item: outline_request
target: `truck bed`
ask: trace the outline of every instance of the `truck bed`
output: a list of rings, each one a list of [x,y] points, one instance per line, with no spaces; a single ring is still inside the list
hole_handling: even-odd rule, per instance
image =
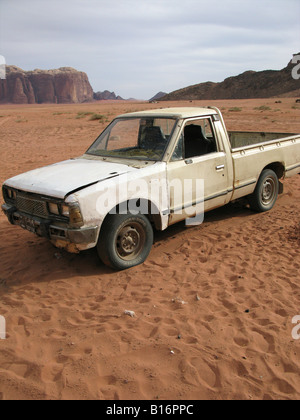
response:
[[[293,133],[286,133],[252,132],[247,132],[229,131],[228,133],[231,146],[233,150],[239,148],[243,148],[247,146],[251,146],[280,139],[281,140],[292,137],[297,136],[297,134]]]
[[[267,167],[276,171],[278,169],[279,179],[281,176],[290,177],[300,172],[300,134],[296,135],[273,133],[239,133],[235,132],[233,136],[231,131],[231,138],[234,144],[237,142],[240,146],[232,147],[232,154],[234,169],[234,194],[233,198],[236,199],[252,193],[263,169]]]

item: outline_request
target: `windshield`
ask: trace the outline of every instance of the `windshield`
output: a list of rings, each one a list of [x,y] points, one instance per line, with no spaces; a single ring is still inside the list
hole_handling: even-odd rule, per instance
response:
[[[87,152],[89,154],[98,156],[107,157],[158,161],[162,160],[171,135],[175,126],[176,120],[171,118],[156,118],[144,117],[142,118],[122,118],[114,120],[97,139]]]

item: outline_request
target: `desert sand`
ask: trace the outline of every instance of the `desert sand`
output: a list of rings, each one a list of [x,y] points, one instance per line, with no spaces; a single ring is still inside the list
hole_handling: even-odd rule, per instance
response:
[[[300,233],[299,224],[300,176],[284,181],[284,192],[271,212],[257,215],[242,204],[233,204],[206,214],[204,225],[187,229],[184,224],[173,226],[165,232],[155,233],[155,243],[149,258],[144,265],[122,272],[114,272],[100,263],[94,250],[75,255],[56,250],[50,243],[8,223],[4,214],[0,213],[0,314],[7,319],[7,340],[0,340],[0,399],[108,399],[145,400],[220,399],[300,399],[300,341],[292,339],[292,317],[299,315]],[[229,130],[300,132],[300,107],[292,97],[275,104],[276,99],[256,100],[168,103],[151,104],[145,103],[105,102],[77,105],[56,105],[0,106],[0,147],[1,153],[0,182],[22,172],[83,154],[102,129],[119,113],[169,106],[218,105],[222,110]],[[102,119],[91,121],[86,111],[103,115]],[[125,310],[136,312],[134,318],[124,314]]]

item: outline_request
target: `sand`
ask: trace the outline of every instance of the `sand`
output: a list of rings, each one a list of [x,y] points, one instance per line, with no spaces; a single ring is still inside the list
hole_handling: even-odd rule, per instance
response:
[[[50,243],[8,223],[4,215],[0,213],[0,314],[7,319],[7,340],[0,340],[0,399],[106,399],[110,400],[171,399],[300,399],[300,341],[292,339],[293,317],[300,314],[299,299],[300,246],[299,227],[300,176],[284,181],[284,192],[271,212],[264,214],[253,213],[241,204],[232,204],[207,214],[203,226],[187,229],[183,223],[155,235],[155,244],[146,264],[120,273],[114,272],[100,263],[94,250],[75,255],[56,250]],[[82,154],[108,122],[117,114],[136,110],[178,105],[203,105],[203,102],[166,103],[158,104],[115,102],[103,102],[84,105],[0,106],[0,145],[1,155],[0,182],[22,172]],[[300,106],[294,109],[296,99],[288,98],[275,105],[275,99],[209,102],[223,109],[228,129],[260,131],[300,132]],[[103,121],[89,121],[90,116],[82,116],[78,112],[94,112],[104,116]],[[271,109],[265,111],[253,109],[264,105]],[[124,314],[125,310],[135,312],[135,318]]]

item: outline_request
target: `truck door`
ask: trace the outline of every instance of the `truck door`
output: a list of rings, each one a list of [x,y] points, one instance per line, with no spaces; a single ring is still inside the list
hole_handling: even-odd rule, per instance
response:
[[[203,202],[204,212],[225,205],[228,201],[228,196],[231,191],[228,191],[229,179],[226,154],[222,143],[218,141],[213,122],[212,117],[204,117],[196,119],[187,120],[183,126],[173,155],[167,169],[170,195],[170,214],[169,225],[194,216],[196,212],[196,206]],[[204,180],[204,192],[201,188],[201,181],[198,180]],[[180,190],[180,181],[182,186],[186,182],[186,187]],[[191,189],[187,193],[186,188]]]

